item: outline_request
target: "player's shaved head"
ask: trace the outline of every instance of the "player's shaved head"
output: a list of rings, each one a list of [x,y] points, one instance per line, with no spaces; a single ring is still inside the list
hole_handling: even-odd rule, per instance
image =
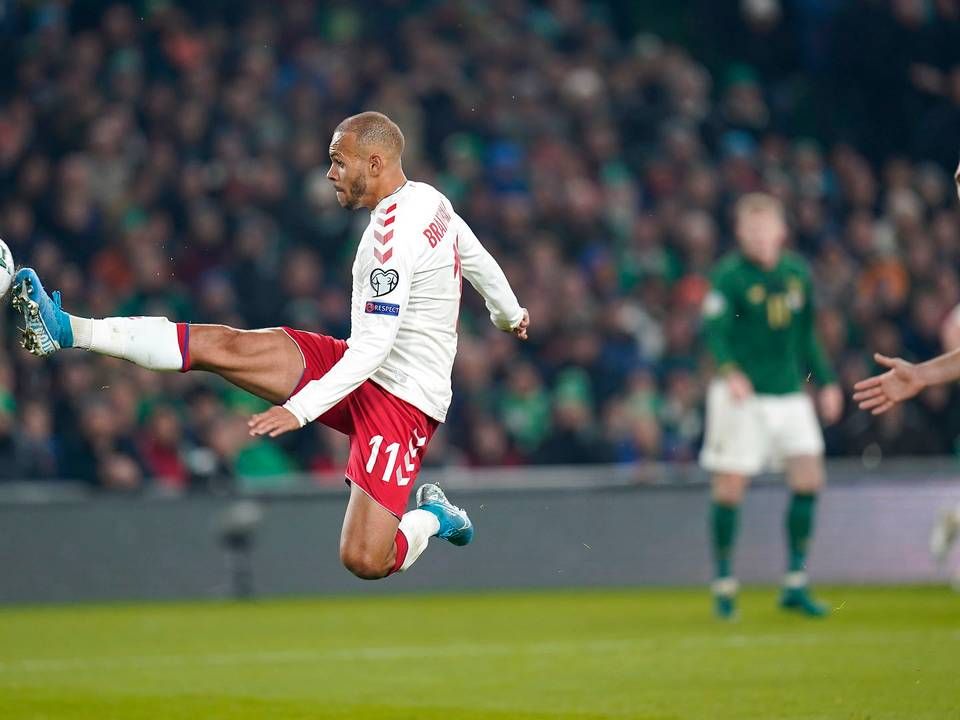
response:
[[[364,153],[379,152],[386,157],[393,159],[398,159],[402,156],[405,140],[400,128],[387,116],[379,112],[367,111],[344,119],[335,129],[335,133],[356,135],[358,150]]]
[[[402,169],[401,157],[404,147],[404,137],[399,127],[383,113],[368,111],[346,118],[336,127],[329,148],[331,166],[326,177],[334,184],[338,201],[344,207],[351,209],[362,207],[373,209],[382,198],[394,192],[407,181]]]

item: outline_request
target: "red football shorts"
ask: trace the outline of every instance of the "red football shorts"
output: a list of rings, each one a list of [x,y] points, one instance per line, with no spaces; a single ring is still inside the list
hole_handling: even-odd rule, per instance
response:
[[[316,420],[350,437],[350,452],[345,473],[346,480],[355,484],[386,509],[398,517],[404,513],[429,442],[440,423],[411,404],[393,395],[372,381],[368,380]],[[344,354],[347,348],[346,341],[327,336],[286,327],[282,328],[300,348],[304,361],[304,372],[293,394],[302,389],[306,384],[323,376]]]

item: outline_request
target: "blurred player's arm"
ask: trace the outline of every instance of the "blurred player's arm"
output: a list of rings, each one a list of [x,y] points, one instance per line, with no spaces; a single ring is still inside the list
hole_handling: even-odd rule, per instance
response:
[[[311,381],[284,404],[253,417],[249,424],[251,434],[275,436],[302,427],[325,413],[370,377],[386,360],[394,344],[409,298],[412,279],[412,252],[402,252],[404,238],[394,244],[395,251],[389,262],[381,264],[371,254],[365,259],[364,284],[364,310],[352,327],[346,353],[321,378]],[[388,292],[378,295],[371,285],[374,274],[393,273],[397,274],[397,285]]]
[[[877,353],[873,357],[879,365],[890,369],[886,372],[863,380],[856,384],[853,398],[862,410],[869,410],[875,415],[885,412],[897,403],[915,396],[926,387],[954,381],[960,379],[960,305],[950,313],[941,331],[942,344],[948,351],[926,362],[917,364],[898,358],[890,358]]]
[[[462,274],[483,297],[490,315],[491,322],[499,329],[517,334],[521,339],[526,339],[529,316],[525,308],[521,307],[500,266],[492,256],[483,246],[468,225],[460,218],[460,229],[457,240]]]
[[[731,333],[735,317],[735,300],[724,275],[715,271],[711,277],[711,287],[703,302],[702,312],[706,344],[717,368],[718,373],[726,379],[735,400],[743,399],[753,393],[752,383],[737,365],[731,339]]]
[[[806,367],[811,373],[814,379],[821,387],[818,398],[822,420],[829,425],[839,420],[843,410],[843,393],[837,383],[837,379],[824,350],[816,329],[816,311],[812,279],[808,275],[805,279],[805,290],[808,299],[798,321],[802,323],[804,359]]]
[[[870,410],[875,416],[885,412],[898,403],[913,397],[926,387],[954,381],[960,379],[960,349],[941,355],[922,363],[917,364],[898,358],[890,358],[877,353],[874,358],[878,365],[889,368],[887,372],[860,381],[854,386],[855,392],[853,398],[862,410]]]

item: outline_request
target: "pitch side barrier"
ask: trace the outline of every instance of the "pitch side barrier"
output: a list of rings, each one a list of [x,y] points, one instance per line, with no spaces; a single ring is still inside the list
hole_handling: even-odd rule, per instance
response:
[[[251,596],[493,590],[517,588],[705,585],[711,577],[706,529],[709,488],[706,477],[695,466],[649,465],[491,470],[431,469],[421,479],[441,482],[454,500],[468,508],[478,531],[474,543],[462,549],[437,541],[410,572],[374,583],[357,580],[340,566],[337,547],[347,494],[338,476],[273,478],[269,489],[172,495],[149,491],[133,494],[97,493],[78,483],[0,482],[0,603],[211,598]],[[810,557],[810,574],[817,583],[945,583],[950,569],[938,568],[928,553],[929,531],[939,512],[960,501],[960,469],[955,460],[896,460],[869,467],[859,460],[829,463],[830,484],[819,507],[818,527]],[[744,501],[737,555],[738,574],[745,583],[776,583],[784,564],[783,515],[788,495],[781,481],[762,477]]]
[[[709,484],[709,475],[695,463],[659,463],[559,466],[530,466],[497,468],[427,467],[419,474],[418,483],[433,482],[451,490],[474,491],[567,490],[700,487]],[[0,480],[0,504],[25,504],[59,502],[80,502],[109,496],[157,500],[168,500],[204,494],[220,497],[273,497],[287,495],[341,495],[343,488],[342,473],[331,472],[316,474],[288,474],[272,477],[238,478],[230,483],[226,481],[216,482],[211,489],[174,491],[147,481],[142,490],[118,493],[96,489],[84,483],[67,479],[54,481]],[[829,485],[911,483],[931,481],[960,481],[960,458],[944,456],[893,459],[849,458],[831,459],[826,463]],[[767,473],[753,479],[753,486],[779,485],[783,482],[782,474]]]

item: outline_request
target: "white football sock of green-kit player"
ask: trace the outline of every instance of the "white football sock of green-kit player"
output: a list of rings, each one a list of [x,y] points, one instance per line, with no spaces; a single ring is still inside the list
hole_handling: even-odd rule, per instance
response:
[[[90,319],[68,315],[73,333],[73,347],[90,350],[97,353],[127,360],[148,369],[174,371],[183,369],[183,362],[177,324],[161,317],[117,317],[102,319]]]
[[[398,570],[405,571],[412,565],[427,547],[429,538],[437,534],[441,528],[438,518],[432,513],[425,510],[415,509],[404,514],[399,525],[399,529],[407,539],[408,545],[406,557]]]

